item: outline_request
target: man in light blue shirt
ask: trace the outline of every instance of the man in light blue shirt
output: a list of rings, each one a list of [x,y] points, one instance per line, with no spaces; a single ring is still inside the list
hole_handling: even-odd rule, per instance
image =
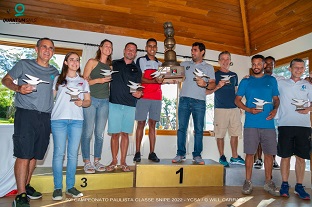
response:
[[[205,46],[203,43],[195,42],[192,46],[191,52],[192,56],[192,61],[186,61],[181,63],[181,66],[184,66],[185,70],[185,78],[180,95],[179,101],[178,112],[178,117],[179,127],[177,133],[177,147],[178,147],[176,156],[171,162],[176,163],[181,162],[185,160],[186,148],[185,149],[187,130],[191,113],[193,118],[194,124],[194,140],[193,163],[202,165],[205,164],[201,156],[203,145],[202,141],[203,137],[204,120],[206,108],[206,90],[211,90],[215,88],[215,76],[213,67],[202,60],[205,54]],[[195,69],[199,70],[210,78],[201,78],[197,77],[194,81],[194,74]]]
[[[281,103],[279,109],[279,115],[278,119],[279,123],[278,132],[278,154],[281,158],[281,167],[282,183],[280,191],[280,195],[284,197],[289,197],[289,186],[288,181],[291,155],[295,155],[296,159],[295,169],[296,173],[296,179],[295,192],[301,199],[310,200],[310,195],[306,193],[302,184],[305,172],[305,159],[310,159],[311,128],[310,113],[312,109],[312,85],[307,81],[301,78],[305,70],[305,65],[303,59],[293,59],[290,64],[290,69],[291,75],[290,79],[281,80],[278,82],[278,86],[280,93],[280,99]]]

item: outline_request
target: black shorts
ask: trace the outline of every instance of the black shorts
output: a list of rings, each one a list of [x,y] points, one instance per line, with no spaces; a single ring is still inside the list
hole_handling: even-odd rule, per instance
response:
[[[34,110],[30,110],[19,108],[17,108],[15,113],[14,128],[13,140],[14,146],[14,156],[18,158],[25,159],[33,159],[41,160],[43,159],[49,144],[51,129],[51,114],[47,113],[39,112]]]
[[[288,126],[281,126],[279,127],[278,128],[278,156],[285,158],[292,157],[290,156],[295,155],[301,158],[310,160],[311,137],[311,129],[310,127]]]

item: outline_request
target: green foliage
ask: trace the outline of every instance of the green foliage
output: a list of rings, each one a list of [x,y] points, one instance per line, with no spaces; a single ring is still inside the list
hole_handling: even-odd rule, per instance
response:
[[[12,117],[8,119],[9,123],[14,123],[14,118]]]
[[[176,106],[177,100],[176,98],[172,99],[166,98],[164,95],[162,98],[162,114],[160,123],[163,127],[165,129],[171,129],[175,130],[176,128]]]
[[[7,113],[11,105],[12,107],[13,103],[14,92],[8,89],[2,85],[0,85],[0,117],[4,118],[8,118]],[[10,115],[9,117],[11,117]]]

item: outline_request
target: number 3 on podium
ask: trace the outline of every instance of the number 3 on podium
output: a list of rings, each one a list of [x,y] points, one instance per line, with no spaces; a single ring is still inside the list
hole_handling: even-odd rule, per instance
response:
[[[87,185],[87,178],[83,177],[82,179],[81,177],[81,180],[83,184],[79,186],[81,186],[83,188],[87,187],[88,183]]]

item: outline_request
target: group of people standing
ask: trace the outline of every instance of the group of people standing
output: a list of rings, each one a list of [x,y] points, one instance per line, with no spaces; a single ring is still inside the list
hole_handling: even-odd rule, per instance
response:
[[[130,171],[126,158],[129,142],[129,135],[133,130],[135,120],[137,121],[136,136],[136,151],[133,161],[141,162],[141,144],[146,121],[149,126],[150,153],[147,158],[155,163],[160,161],[155,152],[156,133],[155,127],[160,118],[162,97],[161,84],[165,81],[163,77],[152,78],[151,74],[158,70],[161,63],[156,57],[157,41],[152,38],[147,40],[145,49],[147,54],[134,62],[137,54],[137,45],[132,42],[126,44],[123,53],[123,58],[112,61],[113,43],[105,38],[101,43],[95,57],[89,60],[81,74],[79,55],[73,52],[68,53],[65,57],[60,75],[54,67],[48,64],[54,52],[54,42],[48,38],[41,38],[36,44],[37,60],[20,60],[2,80],[3,85],[16,92],[16,110],[13,135],[15,163],[15,172],[18,194],[13,202],[13,206],[29,207],[29,199],[37,199],[43,196],[30,185],[30,180],[38,159],[43,159],[49,143],[50,133],[52,131],[54,147],[52,164],[54,181],[53,200],[62,200],[62,171],[65,152],[67,147],[66,194],[76,197],[84,195],[74,187],[79,145],[81,143],[85,173],[91,173],[116,170],[118,162],[122,172]],[[194,42],[191,49],[192,60],[180,63],[185,69],[185,77],[179,98],[178,113],[177,152],[171,162],[178,163],[185,160],[187,129],[191,113],[194,124],[194,140],[193,163],[201,165],[206,164],[201,155],[203,148],[203,132],[206,107],[205,101],[207,94],[215,93],[215,118],[214,123],[215,135],[220,156],[219,162],[226,167],[230,166],[224,154],[224,137],[228,130],[232,151],[231,164],[245,165],[246,175],[242,193],[249,194],[253,191],[251,179],[254,156],[260,143],[264,154],[265,175],[266,181],[263,189],[276,196],[280,195],[289,197],[289,187],[288,182],[290,157],[295,154],[297,183],[294,191],[303,199],[310,199],[310,195],[306,193],[302,185],[304,174],[304,159],[309,159],[311,128],[309,113],[312,107],[308,105],[297,111],[291,103],[293,99],[312,100],[312,84],[300,78],[305,70],[303,59],[294,59],[290,64],[291,78],[279,81],[269,75],[263,74],[266,63],[263,55],[252,56],[252,74],[242,80],[239,86],[237,74],[229,70],[231,63],[231,54],[226,51],[219,54],[218,59],[221,69],[215,72],[212,66],[203,61],[206,49],[204,43]],[[108,132],[111,136],[111,145],[112,161],[107,167],[100,163],[105,127],[108,121]],[[282,157],[281,168],[283,182],[279,192],[272,180],[273,155],[277,154]],[[244,149],[246,160],[237,154],[238,138],[242,135],[241,109],[245,111],[246,117],[244,128]],[[36,80],[46,82],[37,85],[35,91],[33,86],[22,81],[29,75],[34,76]],[[143,85],[144,89],[130,92],[129,81]],[[90,142],[93,132],[95,137],[94,146],[94,161],[90,157]],[[278,122],[278,143],[273,119],[279,109]],[[257,108],[255,102],[256,98],[266,103],[261,109]],[[208,77],[194,77],[195,68],[203,73]],[[109,76],[104,77],[101,70],[114,72]],[[117,156],[120,147],[120,163]],[[247,103],[242,102],[244,96]]]
[[[84,169],[86,173],[92,173],[96,171],[113,171],[117,165],[117,157],[119,146],[119,138],[121,134],[121,157],[120,166],[123,171],[130,170],[125,160],[128,146],[128,133],[132,132],[134,120],[136,100],[142,96],[142,91],[130,92],[127,84],[131,81],[141,83],[142,71],[134,64],[137,48],[135,43],[127,43],[124,50],[124,57],[113,62],[111,56],[113,48],[111,40],[103,40],[100,45],[95,58],[88,61],[82,76],[80,66],[80,57],[76,52],[70,52],[65,57],[60,75],[57,69],[49,64],[55,49],[53,40],[46,38],[42,38],[37,41],[35,49],[38,57],[33,60],[24,59],[19,61],[5,76],[2,80],[3,85],[16,92],[15,101],[16,108],[13,137],[15,162],[14,170],[17,186],[18,195],[14,199],[12,206],[23,207],[29,206],[29,199],[40,199],[43,195],[30,185],[31,176],[36,166],[36,161],[44,158],[50,139],[50,133],[52,132],[54,145],[52,166],[54,182],[53,200],[63,200],[63,165],[65,153],[67,151],[66,186],[66,194],[76,198],[84,195],[75,187],[75,176],[76,172],[79,146],[81,141],[83,160],[85,164]],[[100,163],[104,130],[108,118],[109,122],[108,132],[112,134],[111,144],[113,160],[111,164],[106,167]],[[90,159],[90,140],[94,130],[95,138],[94,163]],[[102,70],[112,71],[112,65],[116,74],[112,78],[101,75]]]
[[[262,55],[256,55],[251,58],[252,68],[252,74],[249,78],[244,78],[240,83],[236,94],[235,103],[238,107],[244,110],[246,115],[244,126],[244,145],[246,177],[242,191],[243,194],[251,194],[253,188],[251,179],[254,157],[260,142],[264,155],[265,181],[264,190],[274,196],[290,197],[288,180],[290,168],[290,157],[295,154],[296,160],[295,168],[296,174],[296,183],[294,193],[298,195],[301,199],[310,200],[310,195],[307,193],[302,185],[305,171],[305,159],[310,159],[311,128],[310,113],[312,109],[311,103],[312,97],[312,84],[301,78],[305,70],[305,64],[303,60],[298,58],[294,59],[290,62],[289,70],[292,76],[288,79],[278,79],[268,74],[263,73],[267,63],[265,59]],[[282,183],[279,191],[272,179],[273,155],[277,155],[281,157],[281,169]],[[308,104],[302,104],[299,110],[296,106],[296,100],[300,100]],[[274,118],[277,118],[278,128],[278,133],[276,133]],[[246,103],[242,102],[243,97],[246,97]]]

